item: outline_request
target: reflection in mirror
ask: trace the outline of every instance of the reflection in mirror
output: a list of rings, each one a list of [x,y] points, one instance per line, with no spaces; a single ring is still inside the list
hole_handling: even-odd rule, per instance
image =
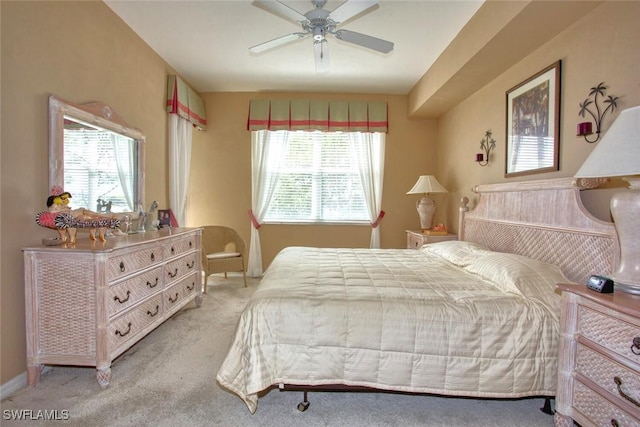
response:
[[[99,103],[75,105],[51,95],[49,104],[50,110],[50,188],[57,184],[72,195],[72,204],[75,209],[81,207],[100,212],[126,213],[138,211],[144,204],[143,194],[144,182],[144,135],[134,128],[129,127],[109,106]]]

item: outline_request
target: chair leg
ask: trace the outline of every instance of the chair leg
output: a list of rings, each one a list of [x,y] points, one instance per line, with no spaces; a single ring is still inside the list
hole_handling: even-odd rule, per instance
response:
[[[248,287],[247,286],[246,271],[244,269],[244,267],[242,271],[243,275],[244,283],[244,287]]]
[[[206,294],[208,293],[208,273],[206,270],[202,272],[203,288],[203,293]]]

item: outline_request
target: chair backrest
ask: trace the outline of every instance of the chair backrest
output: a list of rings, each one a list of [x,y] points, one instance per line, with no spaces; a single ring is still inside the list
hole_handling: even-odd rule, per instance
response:
[[[203,257],[210,253],[221,252],[228,250],[238,252],[244,256],[246,245],[244,241],[234,229],[224,226],[202,226],[202,235]],[[230,250],[229,246],[233,246]]]

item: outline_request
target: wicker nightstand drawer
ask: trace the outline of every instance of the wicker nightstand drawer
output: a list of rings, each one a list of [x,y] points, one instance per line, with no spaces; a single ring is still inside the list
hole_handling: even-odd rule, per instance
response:
[[[633,339],[640,336],[640,326],[634,325],[589,308],[581,306],[579,310],[579,322],[580,326],[579,333],[586,338],[636,363],[640,363],[640,354],[634,354],[632,351]]]
[[[603,355],[580,344],[577,345],[576,367],[576,372],[583,375],[618,398],[621,402],[624,398],[619,395],[618,388],[614,378],[619,378],[621,382],[621,389],[630,396],[635,397],[640,401],[640,374],[618,363],[614,362]]]
[[[614,425],[623,426],[637,426],[640,421],[607,400],[603,398],[595,392],[577,380],[574,389],[573,401],[575,409],[587,419],[578,419],[577,421],[585,425],[587,420],[595,426],[610,426]]]

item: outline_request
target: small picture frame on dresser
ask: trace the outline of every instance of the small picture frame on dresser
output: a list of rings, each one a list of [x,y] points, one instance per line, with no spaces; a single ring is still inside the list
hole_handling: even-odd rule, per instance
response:
[[[172,214],[171,209],[159,209],[158,212],[159,227],[162,228],[167,228],[172,226],[171,220]]]

